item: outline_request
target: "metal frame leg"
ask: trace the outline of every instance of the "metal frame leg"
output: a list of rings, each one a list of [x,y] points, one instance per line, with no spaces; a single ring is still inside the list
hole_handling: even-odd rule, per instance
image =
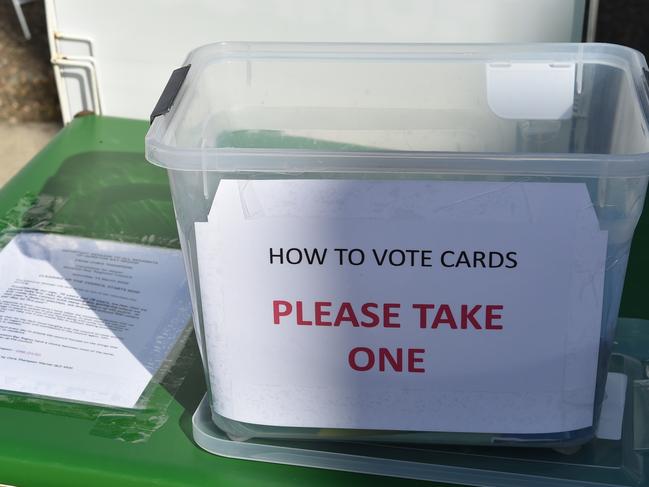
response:
[[[26,2],[19,0],[12,0],[12,3],[22,30],[25,39],[30,40],[31,38],[31,33],[28,26],[26,19],[22,10],[22,3]]]

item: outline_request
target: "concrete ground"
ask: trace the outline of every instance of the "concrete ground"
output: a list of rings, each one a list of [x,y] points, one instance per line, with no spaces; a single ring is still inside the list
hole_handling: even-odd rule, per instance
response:
[[[32,36],[30,40],[25,39],[10,1],[0,0],[0,119],[16,123],[38,121],[55,121],[60,120],[57,95],[51,63],[47,35],[44,6],[42,0],[35,0],[22,6]]]
[[[61,126],[57,95],[54,83],[47,40],[44,7],[42,1],[38,0],[25,4],[23,8],[32,36],[31,41],[24,38],[17,19],[10,2],[0,0],[0,188],[49,141]]]
[[[0,122],[0,188],[15,174],[37,153],[41,150],[60,129],[60,123],[56,122],[24,122],[20,123]]]

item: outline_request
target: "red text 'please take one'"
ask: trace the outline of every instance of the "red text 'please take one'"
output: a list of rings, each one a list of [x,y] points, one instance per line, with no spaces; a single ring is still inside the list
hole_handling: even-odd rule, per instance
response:
[[[349,326],[363,328],[401,328],[402,307],[400,303],[381,303],[369,302],[355,305],[350,302],[335,303],[327,301],[306,302],[302,301],[274,300],[272,306],[274,325],[288,325],[334,327]],[[504,306],[499,304],[464,304],[453,306],[448,304],[416,303],[409,306],[410,310],[415,312],[415,319],[420,329],[496,330],[503,330],[502,322]]]

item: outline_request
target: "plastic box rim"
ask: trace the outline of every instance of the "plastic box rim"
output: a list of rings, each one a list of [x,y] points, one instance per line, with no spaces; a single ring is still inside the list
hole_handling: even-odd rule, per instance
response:
[[[191,68],[169,112],[154,119],[145,138],[145,154],[148,161],[166,169],[186,171],[205,171],[227,173],[284,173],[317,174],[420,173],[527,175],[601,176],[602,171],[613,171],[616,177],[649,176],[649,152],[624,154],[572,153],[453,152],[447,151],[362,151],[358,152],[291,149],[195,147],[183,147],[164,143],[162,139],[183,101],[184,95],[189,92],[206,67],[211,64],[236,60],[313,60],[318,59],[447,61],[462,62],[505,62],[538,60],[539,53],[555,62],[594,62],[612,65],[625,71],[632,81],[645,124],[649,126],[649,69],[643,55],[635,49],[614,44],[600,43],[464,44],[401,43],[395,44],[374,43],[252,42],[231,42],[225,41],[204,45],[191,51],[183,65],[191,64]],[[488,160],[499,162],[498,167],[489,167]],[[459,168],[458,159],[463,163]]]

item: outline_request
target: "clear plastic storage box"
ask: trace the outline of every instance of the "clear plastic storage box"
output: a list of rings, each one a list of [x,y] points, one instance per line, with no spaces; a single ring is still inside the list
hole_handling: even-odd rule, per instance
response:
[[[212,421],[231,438],[318,439],[568,447],[589,441],[597,427],[630,245],[644,202],[649,172],[648,93],[646,60],[636,50],[605,44],[437,45],[219,43],[192,51],[184,68],[175,72],[154,112],[146,141],[147,160],[168,170],[194,308],[194,321],[208,379]],[[252,252],[257,239],[273,251],[291,246],[286,235],[320,241],[366,244],[359,230],[380,219],[383,231],[369,235],[376,248],[407,245],[409,229],[435,225],[447,234],[457,230],[459,243],[477,242],[462,259],[459,248],[439,259],[433,248],[431,260],[448,279],[443,287],[432,278],[431,289],[459,308],[463,291],[469,300],[495,289],[504,289],[503,300],[521,290],[527,301],[490,309],[490,318],[500,319],[504,328],[492,333],[462,313],[462,326],[428,308],[431,319],[445,348],[424,364],[441,372],[420,384],[422,374],[397,374],[396,369],[406,367],[396,353],[383,361],[379,337],[397,335],[386,328],[365,333],[369,344],[361,357],[345,353],[363,343],[348,317],[337,330],[293,314],[299,299],[306,310],[312,289],[322,291],[330,318],[340,312],[337,290],[345,288],[361,304],[364,286],[381,286],[382,276],[393,276],[400,284],[385,293],[420,293],[425,284],[413,270],[409,279],[371,269],[356,282],[355,269],[340,271],[332,265],[323,285],[301,266],[267,267],[268,252],[254,272],[235,252]],[[570,274],[545,275],[532,256],[561,251],[570,244]],[[346,351],[325,375],[309,371],[329,347]],[[490,224],[523,240],[511,255],[490,232]],[[545,321],[550,338],[530,324],[540,312],[564,306],[567,311]],[[438,338],[422,333],[404,338],[404,347],[432,348]],[[228,227],[231,207],[241,209],[244,222]],[[512,318],[519,306],[530,310],[528,323]],[[519,277],[506,270],[507,255],[518,262]],[[277,283],[277,302],[261,299]],[[257,307],[269,316],[266,324],[254,319]],[[409,394],[421,394],[421,409],[409,402]],[[407,367],[418,373],[419,356],[414,354]],[[380,413],[385,397],[393,416]],[[564,386],[555,395],[553,374]],[[245,222],[268,226],[253,231]],[[495,419],[502,409],[511,420]],[[476,419],[476,411],[493,410]]]

